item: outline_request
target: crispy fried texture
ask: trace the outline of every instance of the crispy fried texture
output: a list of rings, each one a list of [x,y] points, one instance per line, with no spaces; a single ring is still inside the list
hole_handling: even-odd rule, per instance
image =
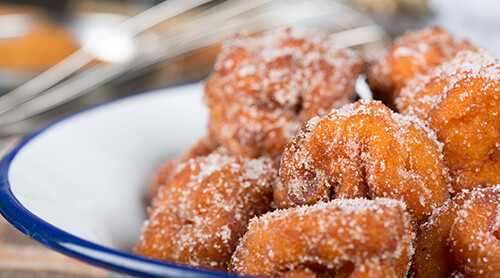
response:
[[[283,184],[280,180],[276,185],[274,189],[273,195],[273,199],[275,204],[277,208],[287,208],[293,206],[293,202],[288,196],[283,186]]]
[[[282,157],[280,172],[283,185],[275,190],[283,189],[291,202],[289,206],[315,203],[319,201],[327,201],[334,198],[379,197],[389,197],[404,201],[418,224],[424,221],[431,213],[433,209],[443,204],[448,199],[448,175],[442,159],[441,148],[432,131],[428,130],[417,118],[394,113],[380,102],[369,100],[361,100],[354,104],[344,106],[321,118],[314,118],[308,122],[286,148]]]
[[[246,232],[248,221],[252,218],[268,211],[271,207],[273,187],[278,174],[271,159],[267,158],[252,159],[230,155],[225,151],[220,149],[207,156],[197,157],[189,160],[179,166],[169,183],[161,188],[158,195],[155,199],[142,235],[136,247],[136,252],[146,256],[194,266],[208,267],[219,269],[226,269],[231,256],[235,249],[239,238]]]
[[[500,183],[500,62],[488,53],[464,51],[458,54],[456,58],[438,68],[431,74],[417,78],[401,91],[401,95],[396,102],[401,113],[415,115],[428,123],[429,127],[435,131],[439,141],[444,143],[443,152],[446,164],[450,169],[453,189],[458,192],[465,188],[486,187]]]
[[[233,153],[253,157],[264,155],[280,155],[287,142],[291,139],[302,123],[314,116],[325,114],[331,109],[352,101],[355,97],[354,89],[357,76],[363,71],[364,61],[360,55],[349,50],[334,50],[326,35],[315,30],[298,28],[277,30],[254,37],[239,35],[224,44],[213,72],[206,82],[205,93],[205,100],[210,109],[209,133]]]
[[[394,107],[394,100],[398,96],[399,92],[407,83],[418,75],[427,73],[443,62],[451,60],[459,51],[476,49],[468,41],[456,38],[444,30],[438,27],[429,27],[419,30],[406,32],[403,36],[399,37],[385,55],[374,62],[370,65],[367,71],[367,81],[374,95],[374,98],[382,100],[387,106]]]
[[[218,146],[216,142],[211,138],[207,136],[201,139],[193,146],[187,150],[179,157],[172,158],[167,160],[161,165],[159,166],[151,180],[150,184],[148,188],[148,197],[151,201],[157,194],[160,187],[168,183],[174,174],[176,169],[178,165],[189,160],[189,159],[201,156],[205,156],[216,150]]]
[[[411,272],[414,278],[424,277],[447,278],[453,273],[461,273],[463,277],[498,277],[500,273],[500,185],[488,188],[479,188],[472,191],[464,190],[453,199],[434,213],[430,218],[428,223],[424,224],[416,239],[416,249]]]
[[[297,277],[406,277],[412,253],[412,232],[409,215],[405,212],[404,203],[394,200],[382,198],[374,200],[360,199],[340,200],[272,212],[250,222],[248,232],[244,235],[231,260],[230,270],[245,275]]]

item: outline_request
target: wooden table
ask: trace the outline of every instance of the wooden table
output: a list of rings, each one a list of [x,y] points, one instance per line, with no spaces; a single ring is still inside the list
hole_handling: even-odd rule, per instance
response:
[[[5,278],[49,278],[60,278],[67,277],[72,278],[76,277],[80,278],[87,277],[95,278],[108,277],[109,273],[106,270],[89,265],[63,255],[49,249],[25,235],[13,227],[4,219],[0,215],[0,277]]]

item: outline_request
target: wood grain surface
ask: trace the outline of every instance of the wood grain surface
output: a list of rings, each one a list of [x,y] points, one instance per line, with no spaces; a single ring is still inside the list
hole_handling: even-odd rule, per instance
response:
[[[50,278],[68,277],[70,278],[79,277],[89,277],[93,278],[108,277],[109,273],[106,270],[89,265],[50,250],[36,241],[23,234],[12,226],[4,219],[0,215],[0,278],[30,278],[34,277],[39,278],[51,277]]]

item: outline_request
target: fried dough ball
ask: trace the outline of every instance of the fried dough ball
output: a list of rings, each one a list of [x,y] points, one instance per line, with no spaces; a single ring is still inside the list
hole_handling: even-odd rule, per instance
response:
[[[282,187],[276,187],[276,190],[284,190],[290,201],[289,206],[308,204],[313,204],[319,201],[327,201],[334,198],[379,197],[388,197],[404,201],[418,224],[424,221],[431,213],[433,209],[443,204],[448,199],[448,179],[447,170],[442,159],[441,148],[433,132],[429,130],[416,118],[395,113],[378,101],[368,100],[361,100],[353,104],[347,105],[340,109],[335,109],[328,115],[311,119],[287,146],[283,154],[280,169]]]
[[[500,273],[500,184],[489,188],[479,188],[472,191],[464,190],[448,203],[433,213],[428,222],[424,224],[416,239],[416,249],[411,272],[414,278],[424,277],[447,278],[453,274],[457,277],[499,277]]]
[[[380,198],[375,200],[359,199],[339,199],[330,202],[275,211],[251,220],[248,231],[243,237],[232,258],[229,270],[245,275],[295,277],[367,277],[406,277],[411,257],[413,253],[412,244],[413,235],[409,216],[405,211],[405,206],[402,202],[390,199]]]
[[[464,50],[474,50],[475,48],[472,44],[465,40],[456,38],[446,31],[438,27],[428,27],[420,30],[406,32],[403,36],[399,37],[385,55],[370,65],[367,71],[367,81],[374,95],[374,98],[379,99],[391,107],[394,107],[394,100],[398,96],[399,92],[407,83],[418,75],[427,73],[433,70],[438,65],[455,57],[458,52]]]
[[[239,239],[246,231],[248,222],[252,217],[260,215],[270,210],[274,184],[278,178],[278,174],[271,159],[267,158],[253,159],[230,155],[224,149],[219,149],[209,155],[193,158],[179,165],[169,183],[161,188],[158,195],[155,199],[142,235],[136,247],[136,252],[146,256],[193,266],[214,268],[222,270],[226,269]]]
[[[483,51],[479,52],[464,51],[458,54],[456,58],[438,68],[431,74],[417,78],[401,91],[401,95],[396,102],[401,113],[415,115],[428,124],[430,128],[436,132],[438,140],[444,143],[443,152],[445,161],[450,170],[453,189],[458,192],[465,188],[486,187],[500,183],[500,62],[490,54]]]
[[[295,134],[300,127],[300,123],[296,121],[291,113],[277,109],[264,112],[259,107],[234,104],[225,106],[219,105],[215,106],[210,109],[210,115],[209,132],[225,147],[234,153],[250,157],[270,156],[277,157],[281,154],[285,145]]]
[[[179,157],[169,159],[162,164],[156,171],[150,183],[148,190],[148,195],[149,199],[153,199],[157,194],[160,187],[168,184],[176,169],[178,165],[189,160],[189,159],[201,156],[205,156],[211,153],[217,149],[218,145],[213,139],[207,136],[201,139],[193,146],[187,150]]]
[[[216,63],[213,74],[206,81],[205,100],[210,109],[209,132],[215,139],[233,153],[254,157],[265,155],[280,155],[285,145],[305,121],[314,116],[326,114],[330,109],[341,106],[352,101],[355,97],[354,87],[357,77],[364,69],[364,61],[360,55],[350,50],[336,50],[328,40],[328,36],[316,30],[304,28],[289,28],[271,31],[255,37],[239,35],[225,43]]]

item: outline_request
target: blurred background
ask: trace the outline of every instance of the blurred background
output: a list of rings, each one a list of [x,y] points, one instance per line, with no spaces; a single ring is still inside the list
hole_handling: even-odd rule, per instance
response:
[[[192,0],[188,1],[174,0],[163,1],[153,0],[13,0],[0,2],[0,138],[9,142],[12,137],[27,134],[56,119],[96,104],[136,93],[202,80],[210,73],[222,40],[241,30],[254,33],[289,24],[305,24],[326,28],[338,47],[352,47],[362,51],[369,59],[380,55],[395,37],[408,30],[431,24],[441,25],[456,35],[466,38],[500,56],[500,39],[497,28],[500,24],[500,1],[494,0],[285,0],[224,1]],[[101,277],[108,275],[103,271],[88,267],[25,242],[24,237],[2,222],[0,229],[0,271],[3,277]]]
[[[78,110],[122,96],[169,86],[201,80],[209,74],[222,40],[238,31],[245,30],[251,33],[289,24],[315,25],[329,30],[338,47],[353,47],[362,51],[370,58],[378,56],[394,37],[408,30],[431,24],[439,24],[459,36],[468,38],[498,55],[500,51],[500,36],[495,36],[496,28],[500,23],[500,2],[493,0],[311,0],[269,0],[245,1],[237,0],[221,1],[195,0],[187,1],[169,0],[164,2],[157,0],[12,0],[0,2],[0,137],[18,134],[26,134],[53,120]]]
[[[416,28],[429,22],[432,14],[425,0],[387,0],[379,1],[357,0],[338,0],[238,1],[208,1],[108,0],[104,1],[96,0],[12,0],[0,2],[0,137],[29,133],[47,123],[75,111],[122,96],[169,86],[201,80],[209,74],[222,40],[239,31],[256,32],[289,24],[303,24],[319,26],[330,30],[341,47],[356,47],[372,58],[380,53],[393,37],[407,29]]]

